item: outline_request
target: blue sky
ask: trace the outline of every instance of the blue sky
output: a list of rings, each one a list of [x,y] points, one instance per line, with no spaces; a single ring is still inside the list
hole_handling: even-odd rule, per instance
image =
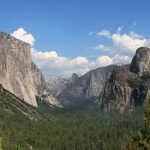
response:
[[[138,46],[148,46],[149,48],[150,43],[149,39],[150,35],[149,29],[150,25],[150,10],[149,8],[150,4],[149,0],[109,0],[40,0],[36,1],[26,0],[19,1],[19,0],[7,0],[1,1],[0,18],[0,25],[1,31],[6,32],[14,36],[23,40],[26,39],[32,43],[32,54],[34,62],[43,70],[45,74],[49,74],[65,76],[69,76],[74,72],[81,74],[83,74],[91,69],[98,67],[105,66],[114,63],[129,63]],[[19,34],[12,34],[17,30]],[[31,34],[32,38],[28,35]]]

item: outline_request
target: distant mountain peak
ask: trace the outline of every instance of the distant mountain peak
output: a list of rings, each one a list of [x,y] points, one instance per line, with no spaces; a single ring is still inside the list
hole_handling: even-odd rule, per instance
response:
[[[137,74],[141,76],[147,72],[150,72],[150,49],[146,47],[141,47],[137,49],[136,52],[135,56],[134,56],[130,66],[130,71]]]
[[[73,73],[71,78],[71,82],[75,82],[79,77],[78,74],[74,73]]]

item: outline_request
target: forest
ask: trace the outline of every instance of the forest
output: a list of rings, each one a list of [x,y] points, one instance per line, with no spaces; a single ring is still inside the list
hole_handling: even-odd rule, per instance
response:
[[[16,101],[10,96],[0,92],[0,135],[1,139],[2,150],[26,150],[30,149],[37,150],[126,150],[129,144],[130,140],[130,135],[135,133],[143,127],[143,123],[142,119],[145,111],[141,108],[137,108],[134,112],[127,112],[121,113],[117,111],[109,112],[102,112],[98,109],[92,108],[73,108],[63,109],[51,108],[46,104],[38,100],[39,107],[34,112],[32,107],[30,112],[32,112],[35,119],[34,119],[26,115],[19,110],[24,110],[24,113],[27,108],[21,108],[25,106]]]

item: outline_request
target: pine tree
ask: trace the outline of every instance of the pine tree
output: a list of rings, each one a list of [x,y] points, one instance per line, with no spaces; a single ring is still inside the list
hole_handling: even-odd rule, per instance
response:
[[[150,96],[147,103],[147,105],[144,117],[144,127],[141,131],[140,130],[136,136],[132,135],[131,135],[130,139],[129,148],[131,150],[150,150]]]
[[[2,150],[2,138],[0,136],[0,150]]]

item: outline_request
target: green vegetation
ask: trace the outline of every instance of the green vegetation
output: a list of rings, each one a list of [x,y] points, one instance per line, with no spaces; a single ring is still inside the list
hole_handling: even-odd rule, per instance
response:
[[[0,136],[0,150],[2,150],[2,138]]]
[[[131,132],[135,133],[143,127],[141,120],[143,112],[141,109],[137,109],[135,112],[129,113],[118,113],[120,112],[103,113],[98,109],[89,108],[79,109],[75,108],[67,109],[51,109],[44,103],[38,101],[39,107],[35,111],[33,108],[25,107],[25,105],[15,100],[7,94],[0,93],[0,130],[1,136],[3,140],[2,145],[3,150],[26,150],[30,149],[37,150],[126,150]],[[25,116],[18,108],[23,109],[25,112],[30,113],[30,118],[29,115]],[[32,119],[31,115],[32,115],[37,119]]]
[[[145,73],[142,77],[141,75],[141,79],[145,81],[146,81],[150,80],[150,73]]]
[[[135,135],[132,134],[130,138],[130,140],[129,149],[134,150],[150,150],[150,97],[149,100],[148,100],[146,109],[144,117],[144,128],[143,126],[142,130],[138,131],[139,132]]]
[[[131,88],[137,88],[141,85],[142,81],[141,82],[140,78],[132,78],[134,79],[130,79],[129,78],[128,83]]]

